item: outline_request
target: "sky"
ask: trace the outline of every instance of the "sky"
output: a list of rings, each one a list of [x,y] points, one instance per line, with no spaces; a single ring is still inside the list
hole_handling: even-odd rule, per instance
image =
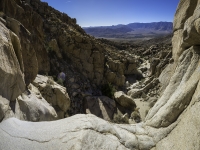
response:
[[[47,3],[51,6],[58,10],[67,14],[72,18],[76,18],[77,22],[81,27],[100,26],[107,26],[121,24],[125,24],[137,22],[146,23],[151,22],[155,22],[164,21],[173,22],[174,15],[178,4],[179,0],[40,0]]]

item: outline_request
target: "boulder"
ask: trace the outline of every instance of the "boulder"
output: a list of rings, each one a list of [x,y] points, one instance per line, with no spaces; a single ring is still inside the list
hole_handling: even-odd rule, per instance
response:
[[[0,122],[3,120],[8,119],[6,118],[14,117],[14,114],[10,107],[10,101],[6,99],[1,96],[0,97]]]
[[[104,119],[105,120],[111,121],[113,118],[114,113],[116,109],[116,105],[114,100],[110,99],[109,97],[103,96],[89,96],[85,97],[85,98],[83,106],[84,104],[84,110],[86,114],[93,114],[99,117]]]
[[[127,109],[129,109],[133,111],[135,110],[136,106],[136,105],[133,99],[127,95],[123,92],[121,91],[116,92],[114,94],[114,98],[116,101],[118,103],[123,107]]]
[[[36,122],[41,121],[51,121],[57,119],[57,115],[55,110],[54,109],[42,96],[38,89],[31,84],[29,85],[29,89],[23,93],[16,99],[15,114],[18,119],[30,121]]]
[[[33,82],[33,85],[37,87],[41,93],[42,95],[45,99],[49,103],[54,107],[57,106],[63,111],[66,113],[70,108],[70,99],[66,90],[66,88],[60,85],[54,81],[49,77],[40,75],[37,75],[37,76]]]
[[[184,25],[187,19],[192,16],[196,7],[198,0],[180,0],[179,4],[176,11],[173,23],[173,27],[175,31],[179,29],[183,29],[184,27]]]

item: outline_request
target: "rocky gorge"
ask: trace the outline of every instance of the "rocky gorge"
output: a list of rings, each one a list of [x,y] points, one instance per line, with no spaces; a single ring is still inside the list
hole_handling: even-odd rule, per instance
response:
[[[146,45],[117,45],[104,40],[100,40],[86,34],[82,28],[76,24],[76,19],[70,18],[67,14],[59,12],[46,3],[39,0],[0,0],[0,7],[0,131],[0,149],[5,150],[17,149],[21,150],[32,149],[68,149],[72,150],[87,149],[123,150],[127,149],[136,150],[200,150],[200,120],[199,69],[200,65],[199,42],[199,16],[200,0],[180,0],[174,19],[172,44],[168,43]],[[60,72],[64,72],[66,76],[64,82],[60,82],[57,77]]]

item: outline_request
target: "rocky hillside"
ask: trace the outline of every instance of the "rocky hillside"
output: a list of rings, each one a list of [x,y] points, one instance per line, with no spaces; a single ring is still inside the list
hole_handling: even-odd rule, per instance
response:
[[[124,150],[128,149],[147,150],[200,150],[200,144],[200,118],[199,87],[200,89],[199,76],[200,59],[199,50],[199,0],[180,0],[174,19],[174,31],[171,45],[165,37],[162,44],[149,41],[145,44],[133,44],[125,43],[120,45],[106,40],[96,39],[88,35],[76,24],[76,20],[56,10],[39,0],[0,0],[0,106],[0,148],[5,150],[18,149],[22,150],[31,149],[85,149],[89,150],[100,149]]]
[[[81,104],[85,96],[89,95],[94,96],[102,96],[101,91],[103,85],[110,83],[116,86],[116,88],[123,87],[126,79],[125,75],[141,75],[137,70],[138,61],[133,55],[126,55],[118,53],[116,50],[110,50],[106,47],[103,47],[101,43],[84,32],[76,23],[76,19],[70,18],[67,14],[61,13],[40,0],[2,0],[0,4],[2,31],[3,33],[7,32],[6,37],[9,45],[13,45],[13,50],[16,54],[15,59],[15,65],[18,70],[10,74],[17,74],[19,79],[17,81],[15,75],[12,80],[9,78],[4,79],[2,76],[2,81],[4,89],[1,90],[1,95],[6,98],[11,99],[15,102],[15,100],[26,88],[29,84],[33,82],[37,75],[37,74],[53,76],[54,80],[57,80],[57,76],[61,71],[65,72],[67,78],[65,85],[69,89],[68,92],[71,99],[71,104],[73,109],[70,114],[82,113],[84,111]],[[54,108],[57,108],[57,104],[55,103]],[[9,86],[5,84],[11,82]],[[7,60],[12,61],[12,58]],[[10,37],[7,35],[12,34]],[[11,92],[14,89],[14,93]],[[65,109],[65,114],[67,113]]]

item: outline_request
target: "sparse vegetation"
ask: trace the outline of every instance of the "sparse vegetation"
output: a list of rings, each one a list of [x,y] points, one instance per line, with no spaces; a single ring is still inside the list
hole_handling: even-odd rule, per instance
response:
[[[136,124],[137,123],[141,122],[141,117],[139,112],[139,108],[136,108],[131,114],[130,120],[131,119],[135,120]]]
[[[114,95],[114,92],[116,92],[116,90],[112,84],[111,83],[107,83],[107,84],[102,85],[101,90],[103,95],[108,96],[108,97],[113,99]]]
[[[56,82],[60,85],[63,86],[65,86],[63,84],[63,80],[59,78]]]
[[[113,121],[114,123],[123,124],[128,124],[129,123],[128,120],[128,116],[125,116],[128,114],[123,115],[120,113],[116,113],[118,114],[114,114]]]
[[[53,51],[52,47],[48,46],[46,46],[46,51],[49,53]]]

